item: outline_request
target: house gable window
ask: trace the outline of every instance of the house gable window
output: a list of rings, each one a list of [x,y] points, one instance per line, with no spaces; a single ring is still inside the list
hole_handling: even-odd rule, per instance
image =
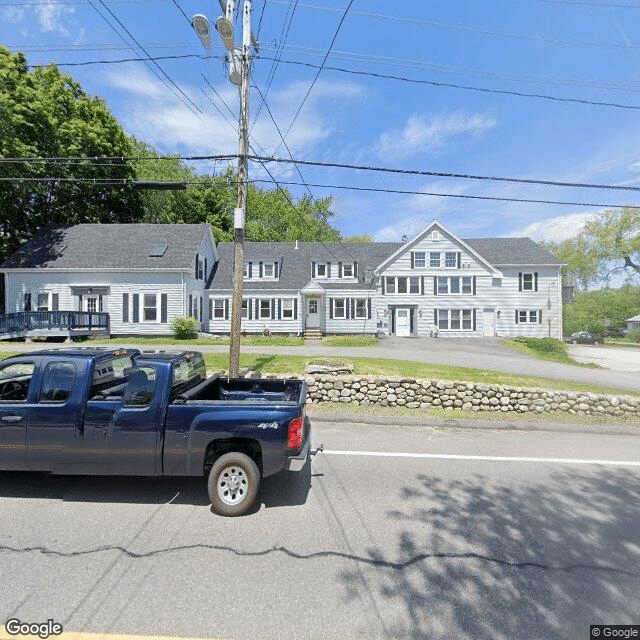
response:
[[[430,252],[430,267],[433,268],[440,268],[441,264],[441,256],[440,252]]]
[[[277,279],[279,270],[279,264],[277,261],[259,262],[254,262],[250,261],[243,264],[243,280],[250,280]]]
[[[475,288],[475,277],[471,276],[465,276],[461,277],[453,276],[438,276],[434,278],[434,293],[437,295],[455,295],[459,294],[476,295]]]
[[[459,253],[455,252],[445,252],[445,268],[456,268],[458,265],[458,259]]]
[[[418,251],[413,253],[413,268],[426,268],[426,252],[422,251]]]
[[[341,277],[344,278],[350,278],[354,277],[354,265],[349,263],[346,263],[341,265]]]
[[[538,292],[538,273],[536,272],[532,273],[522,272],[519,275],[519,291],[523,291]]]
[[[421,294],[421,278],[416,276],[385,276],[385,294]]]

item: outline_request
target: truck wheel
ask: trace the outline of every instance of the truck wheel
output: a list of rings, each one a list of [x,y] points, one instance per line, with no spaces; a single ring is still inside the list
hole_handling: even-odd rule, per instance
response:
[[[260,473],[254,461],[246,455],[238,452],[230,452],[218,458],[211,469],[208,480],[208,493],[215,513],[226,516],[237,516],[246,512],[253,504],[257,495],[260,482]]]

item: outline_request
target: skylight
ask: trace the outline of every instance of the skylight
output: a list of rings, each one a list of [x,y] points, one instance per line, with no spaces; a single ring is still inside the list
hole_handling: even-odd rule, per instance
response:
[[[157,244],[159,245],[154,245],[151,251],[150,256],[151,257],[162,257],[169,246],[165,244]]]

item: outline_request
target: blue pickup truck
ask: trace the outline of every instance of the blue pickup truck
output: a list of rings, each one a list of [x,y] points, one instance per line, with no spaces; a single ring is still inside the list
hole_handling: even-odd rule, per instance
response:
[[[58,474],[155,476],[205,476],[213,512],[232,517],[246,512],[256,500],[261,478],[286,470],[301,471],[310,452],[310,423],[304,412],[307,389],[304,380],[230,379],[214,375],[208,378],[201,352],[144,352],[134,349],[70,348],[27,353],[0,361],[0,469],[42,471]]]

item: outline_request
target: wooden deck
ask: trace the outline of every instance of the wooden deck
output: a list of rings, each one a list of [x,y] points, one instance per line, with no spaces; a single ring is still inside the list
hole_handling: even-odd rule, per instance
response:
[[[110,319],[108,313],[96,313],[72,311],[30,311],[10,314],[0,315],[0,340],[36,337],[63,337],[84,336],[96,334],[109,334]]]

